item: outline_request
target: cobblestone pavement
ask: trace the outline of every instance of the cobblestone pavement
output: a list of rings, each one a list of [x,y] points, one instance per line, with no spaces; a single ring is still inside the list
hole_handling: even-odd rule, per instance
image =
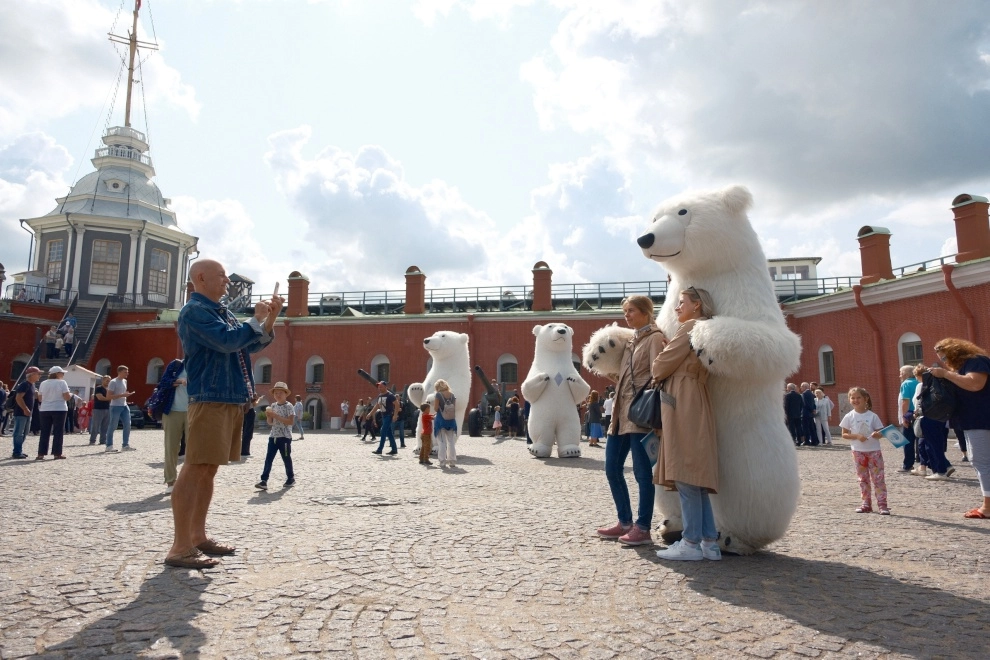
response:
[[[615,520],[603,470],[603,450],[585,447],[582,459],[533,459],[520,441],[461,437],[457,469],[446,471],[420,466],[409,448],[395,457],[377,457],[352,434],[312,433],[292,448],[298,485],[282,490],[283,468],[277,458],[268,493],[254,490],[262,465],[265,438],[255,438],[255,458],[220,469],[208,528],[217,539],[238,544],[238,552],[212,571],[170,569],[161,563],[171,538],[171,511],[162,483],[162,431],[144,430],[132,434],[136,452],[105,455],[76,436],[67,437],[67,461],[0,460],[0,657],[176,657],[543,658],[774,657],[987,658],[990,621],[987,548],[990,521],[964,520],[961,514],[979,502],[975,474],[952,447],[949,456],[959,470],[950,482],[932,482],[896,472],[899,449],[885,452],[892,516],[857,515],[858,489],[848,447],[799,449],[804,495],[788,536],[761,553],[714,562],[660,563],[652,548],[627,548],[594,537],[594,527]],[[38,439],[30,436],[24,449],[31,455]],[[0,449],[9,456],[10,439]]]

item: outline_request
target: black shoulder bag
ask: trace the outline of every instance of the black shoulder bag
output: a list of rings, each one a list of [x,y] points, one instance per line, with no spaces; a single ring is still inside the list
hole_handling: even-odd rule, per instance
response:
[[[628,420],[639,426],[654,429],[662,429],[661,408],[662,381],[656,388],[648,388],[653,378],[649,378],[636,394],[628,409]],[[630,353],[630,379],[635,389],[632,353]]]

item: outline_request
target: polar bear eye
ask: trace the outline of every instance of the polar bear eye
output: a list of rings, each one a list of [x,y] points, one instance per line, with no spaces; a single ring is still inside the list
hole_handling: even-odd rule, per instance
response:
[[[686,215],[688,211],[685,209],[681,209],[680,211],[679,209],[678,215],[682,216]]]

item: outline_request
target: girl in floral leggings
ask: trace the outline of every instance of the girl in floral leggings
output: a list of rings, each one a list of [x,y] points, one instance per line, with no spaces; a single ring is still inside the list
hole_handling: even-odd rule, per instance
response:
[[[883,426],[879,418],[872,410],[872,404],[869,393],[862,387],[852,387],[848,393],[849,402],[854,407],[841,421],[842,438],[850,441],[861,492],[862,502],[856,513],[872,513],[871,482],[876,494],[878,512],[882,515],[889,515],[884,470],[884,463],[879,440]]]

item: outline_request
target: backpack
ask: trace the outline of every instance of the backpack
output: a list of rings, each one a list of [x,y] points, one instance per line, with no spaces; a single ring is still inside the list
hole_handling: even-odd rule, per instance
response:
[[[955,386],[947,380],[934,377],[931,373],[926,372],[922,374],[922,387],[919,400],[922,415],[927,418],[944,422],[954,416],[957,400]]]
[[[144,408],[155,421],[160,421],[162,417],[165,404],[165,398],[159,387],[155,388],[148,400],[145,403]]]
[[[443,420],[450,421],[455,419],[456,410],[455,406],[456,398],[453,394],[449,394],[449,400],[442,395],[439,395],[439,409]]]
[[[12,389],[7,396],[3,403],[2,410],[5,413],[10,413],[14,412],[16,404],[16,392]]]

